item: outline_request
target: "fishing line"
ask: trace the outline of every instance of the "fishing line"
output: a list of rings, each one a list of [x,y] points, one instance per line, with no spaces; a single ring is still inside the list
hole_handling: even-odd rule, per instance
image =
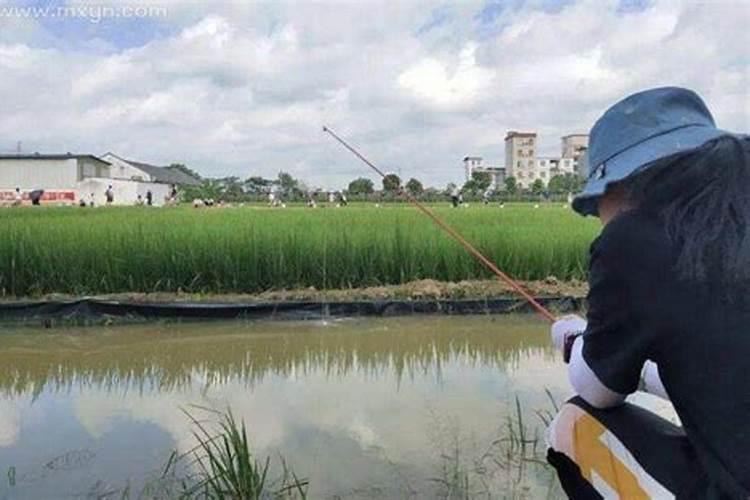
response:
[[[537,301],[512,278],[499,269],[494,263],[480,252],[460,234],[400,186],[399,187],[399,194],[403,195],[408,201],[414,205],[460,244],[481,263],[496,276],[507,284],[520,295],[541,315],[551,322],[555,322],[556,318],[553,314]],[[385,178],[386,174],[340,137],[325,125],[322,130],[330,135],[343,146],[382,177]]]

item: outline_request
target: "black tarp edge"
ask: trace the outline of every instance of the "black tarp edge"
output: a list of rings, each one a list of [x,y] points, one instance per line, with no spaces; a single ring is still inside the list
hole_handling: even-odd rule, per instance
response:
[[[323,302],[218,303],[198,302],[137,302],[104,300],[93,298],[65,301],[25,301],[0,303],[0,320],[89,319],[108,318],[159,319],[287,319],[292,320],[360,316],[390,316],[424,314],[441,314],[452,315],[526,313],[534,311],[524,299],[510,297],[499,298],[448,300],[402,300]],[[583,303],[582,297],[540,297],[535,300],[548,308],[562,313],[580,309]]]

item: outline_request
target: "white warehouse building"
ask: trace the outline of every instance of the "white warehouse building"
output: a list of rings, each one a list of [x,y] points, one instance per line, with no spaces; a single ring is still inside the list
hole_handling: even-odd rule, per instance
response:
[[[198,184],[198,180],[179,172],[168,169],[122,160],[110,153],[101,157],[89,154],[34,154],[0,154],[0,204],[6,204],[13,201],[16,196],[15,190],[19,189],[26,200],[32,190],[45,190],[41,200],[44,204],[75,204],[82,199],[88,203],[92,201],[96,204],[105,204],[105,192],[110,185],[114,192],[114,203],[120,205],[133,205],[139,195],[144,199],[150,190],[154,205],[163,204],[173,185]],[[126,169],[120,164],[121,160],[130,166],[125,175],[120,175]]]

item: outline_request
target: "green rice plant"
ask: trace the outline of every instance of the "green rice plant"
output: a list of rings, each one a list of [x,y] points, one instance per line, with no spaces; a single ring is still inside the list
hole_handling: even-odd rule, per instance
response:
[[[269,477],[270,457],[259,461],[252,453],[244,422],[238,422],[230,411],[221,413],[205,408],[200,408],[219,415],[218,432],[214,434],[199,420],[186,410],[182,410],[196,427],[193,433],[198,445],[187,455],[192,457],[199,472],[188,480],[183,480],[182,498],[249,500],[257,500],[269,498],[296,498],[305,499],[308,481],[297,477],[280,457],[283,473],[280,479],[271,482]],[[172,456],[165,468],[165,477],[179,458]]]
[[[86,209],[41,207],[0,210],[0,296],[35,296],[51,293],[82,295],[135,292],[252,293],[268,290],[314,287],[318,289],[347,288],[396,284],[427,278],[446,281],[488,278],[490,274],[453,240],[412,207],[396,204],[379,207],[363,204],[343,208],[309,209],[298,207],[283,209],[240,207],[214,209],[123,207]],[[435,211],[510,275],[519,279],[534,280],[555,276],[561,280],[585,278],[589,245],[598,230],[594,222],[579,217],[556,203],[534,209],[532,205],[508,205],[503,209],[496,207],[451,208],[436,206]]]

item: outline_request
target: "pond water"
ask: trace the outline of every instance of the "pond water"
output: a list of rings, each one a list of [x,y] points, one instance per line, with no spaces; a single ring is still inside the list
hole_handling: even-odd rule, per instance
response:
[[[563,362],[549,347],[546,323],[527,316],[423,317],[296,322],[182,323],[38,330],[26,327],[0,330],[0,498],[119,498],[125,493],[135,498],[158,478],[173,451],[186,452],[194,446],[193,426],[181,408],[208,420],[212,415],[194,405],[222,410],[229,409],[245,422],[256,456],[271,456],[273,469],[280,454],[299,477],[309,478],[309,498],[429,498],[454,496],[460,490],[477,497],[558,498],[561,494],[548,468],[534,461],[543,457],[542,420],[534,411],[549,412],[553,407],[545,387],[558,402],[569,395]],[[512,437],[519,433],[516,398],[520,405],[529,450],[514,447]]]

